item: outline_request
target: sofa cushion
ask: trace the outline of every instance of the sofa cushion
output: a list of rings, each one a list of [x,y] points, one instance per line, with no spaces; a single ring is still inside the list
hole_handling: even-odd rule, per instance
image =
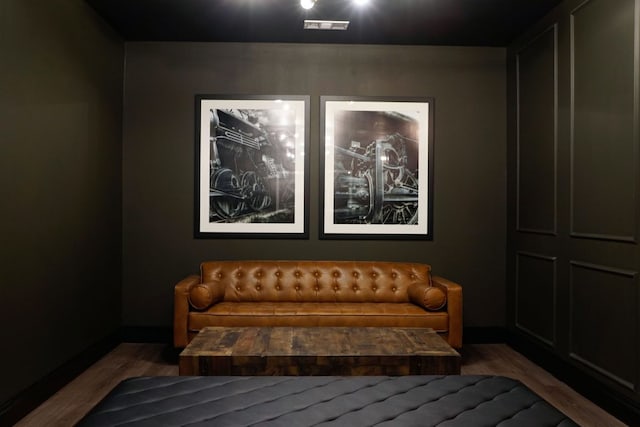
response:
[[[411,303],[340,303],[244,302],[237,303],[227,302],[221,302],[214,305],[205,311],[189,313],[189,330],[195,332],[207,326],[345,326],[408,327],[428,327],[440,332],[448,330],[449,317],[447,311],[433,312],[426,312],[423,308]]]
[[[447,299],[447,294],[443,289],[438,286],[435,286],[423,284],[412,284],[408,290],[410,301],[421,306],[430,311],[436,311],[441,309],[446,305]]]
[[[200,283],[193,286],[189,289],[189,295],[188,297],[190,305],[197,310],[205,310],[215,303],[222,300],[224,296],[224,286],[218,283],[212,282],[207,282],[205,283]]]

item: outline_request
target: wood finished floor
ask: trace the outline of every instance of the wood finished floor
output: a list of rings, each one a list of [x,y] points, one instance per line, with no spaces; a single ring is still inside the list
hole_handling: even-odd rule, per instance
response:
[[[15,425],[19,427],[62,427],[73,426],[117,384],[123,379],[135,376],[169,376],[178,375],[178,367],[173,357],[167,357],[167,346],[160,344],[147,344],[123,343],[97,362]],[[624,424],[518,353],[505,344],[478,344],[465,346],[463,353],[462,375],[476,374],[501,375],[517,379],[581,425],[587,427],[609,427],[626,426]]]

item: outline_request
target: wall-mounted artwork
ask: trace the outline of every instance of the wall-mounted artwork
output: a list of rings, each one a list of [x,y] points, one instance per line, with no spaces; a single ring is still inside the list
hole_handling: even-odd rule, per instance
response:
[[[308,170],[307,147],[309,119],[309,96],[238,96],[196,95],[196,238],[308,238],[307,206],[308,184]]]
[[[323,96],[321,100],[321,138],[323,199],[320,236],[326,239],[432,239],[433,163],[433,127],[434,101],[430,98],[376,98]]]

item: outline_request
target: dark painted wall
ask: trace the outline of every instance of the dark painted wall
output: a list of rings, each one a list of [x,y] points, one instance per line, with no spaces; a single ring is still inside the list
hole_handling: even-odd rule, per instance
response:
[[[0,403],[17,394],[120,326],[121,321],[121,133],[123,44],[82,1],[44,0],[3,0],[0,5],[0,192],[2,202],[0,213],[1,258],[0,267],[0,330],[2,378],[0,382]]]
[[[640,246],[640,178],[639,43],[637,34],[639,2],[635,0],[568,0],[509,47],[508,224],[508,327],[521,339],[567,362],[625,405],[640,413]]]
[[[506,157],[506,50],[501,48],[468,48],[328,45],[154,43],[126,43],[125,97],[124,114],[123,318],[125,326],[171,326],[173,284],[188,274],[197,272],[200,261],[212,259],[341,259],[418,261],[431,264],[435,272],[463,284],[465,326],[505,326]],[[310,159],[310,240],[194,240],[194,98],[195,94],[298,94],[311,96]],[[435,97],[435,150],[434,241],[319,241],[319,99],[320,95],[425,96]]]

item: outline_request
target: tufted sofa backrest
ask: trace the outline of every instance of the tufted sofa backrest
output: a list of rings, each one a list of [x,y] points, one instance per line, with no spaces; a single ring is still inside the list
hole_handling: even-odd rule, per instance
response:
[[[201,282],[216,282],[225,287],[224,300],[238,302],[247,301],[294,302],[409,302],[408,289],[412,283],[431,283],[430,266],[426,264],[411,263],[366,261],[208,261],[201,264]]]

